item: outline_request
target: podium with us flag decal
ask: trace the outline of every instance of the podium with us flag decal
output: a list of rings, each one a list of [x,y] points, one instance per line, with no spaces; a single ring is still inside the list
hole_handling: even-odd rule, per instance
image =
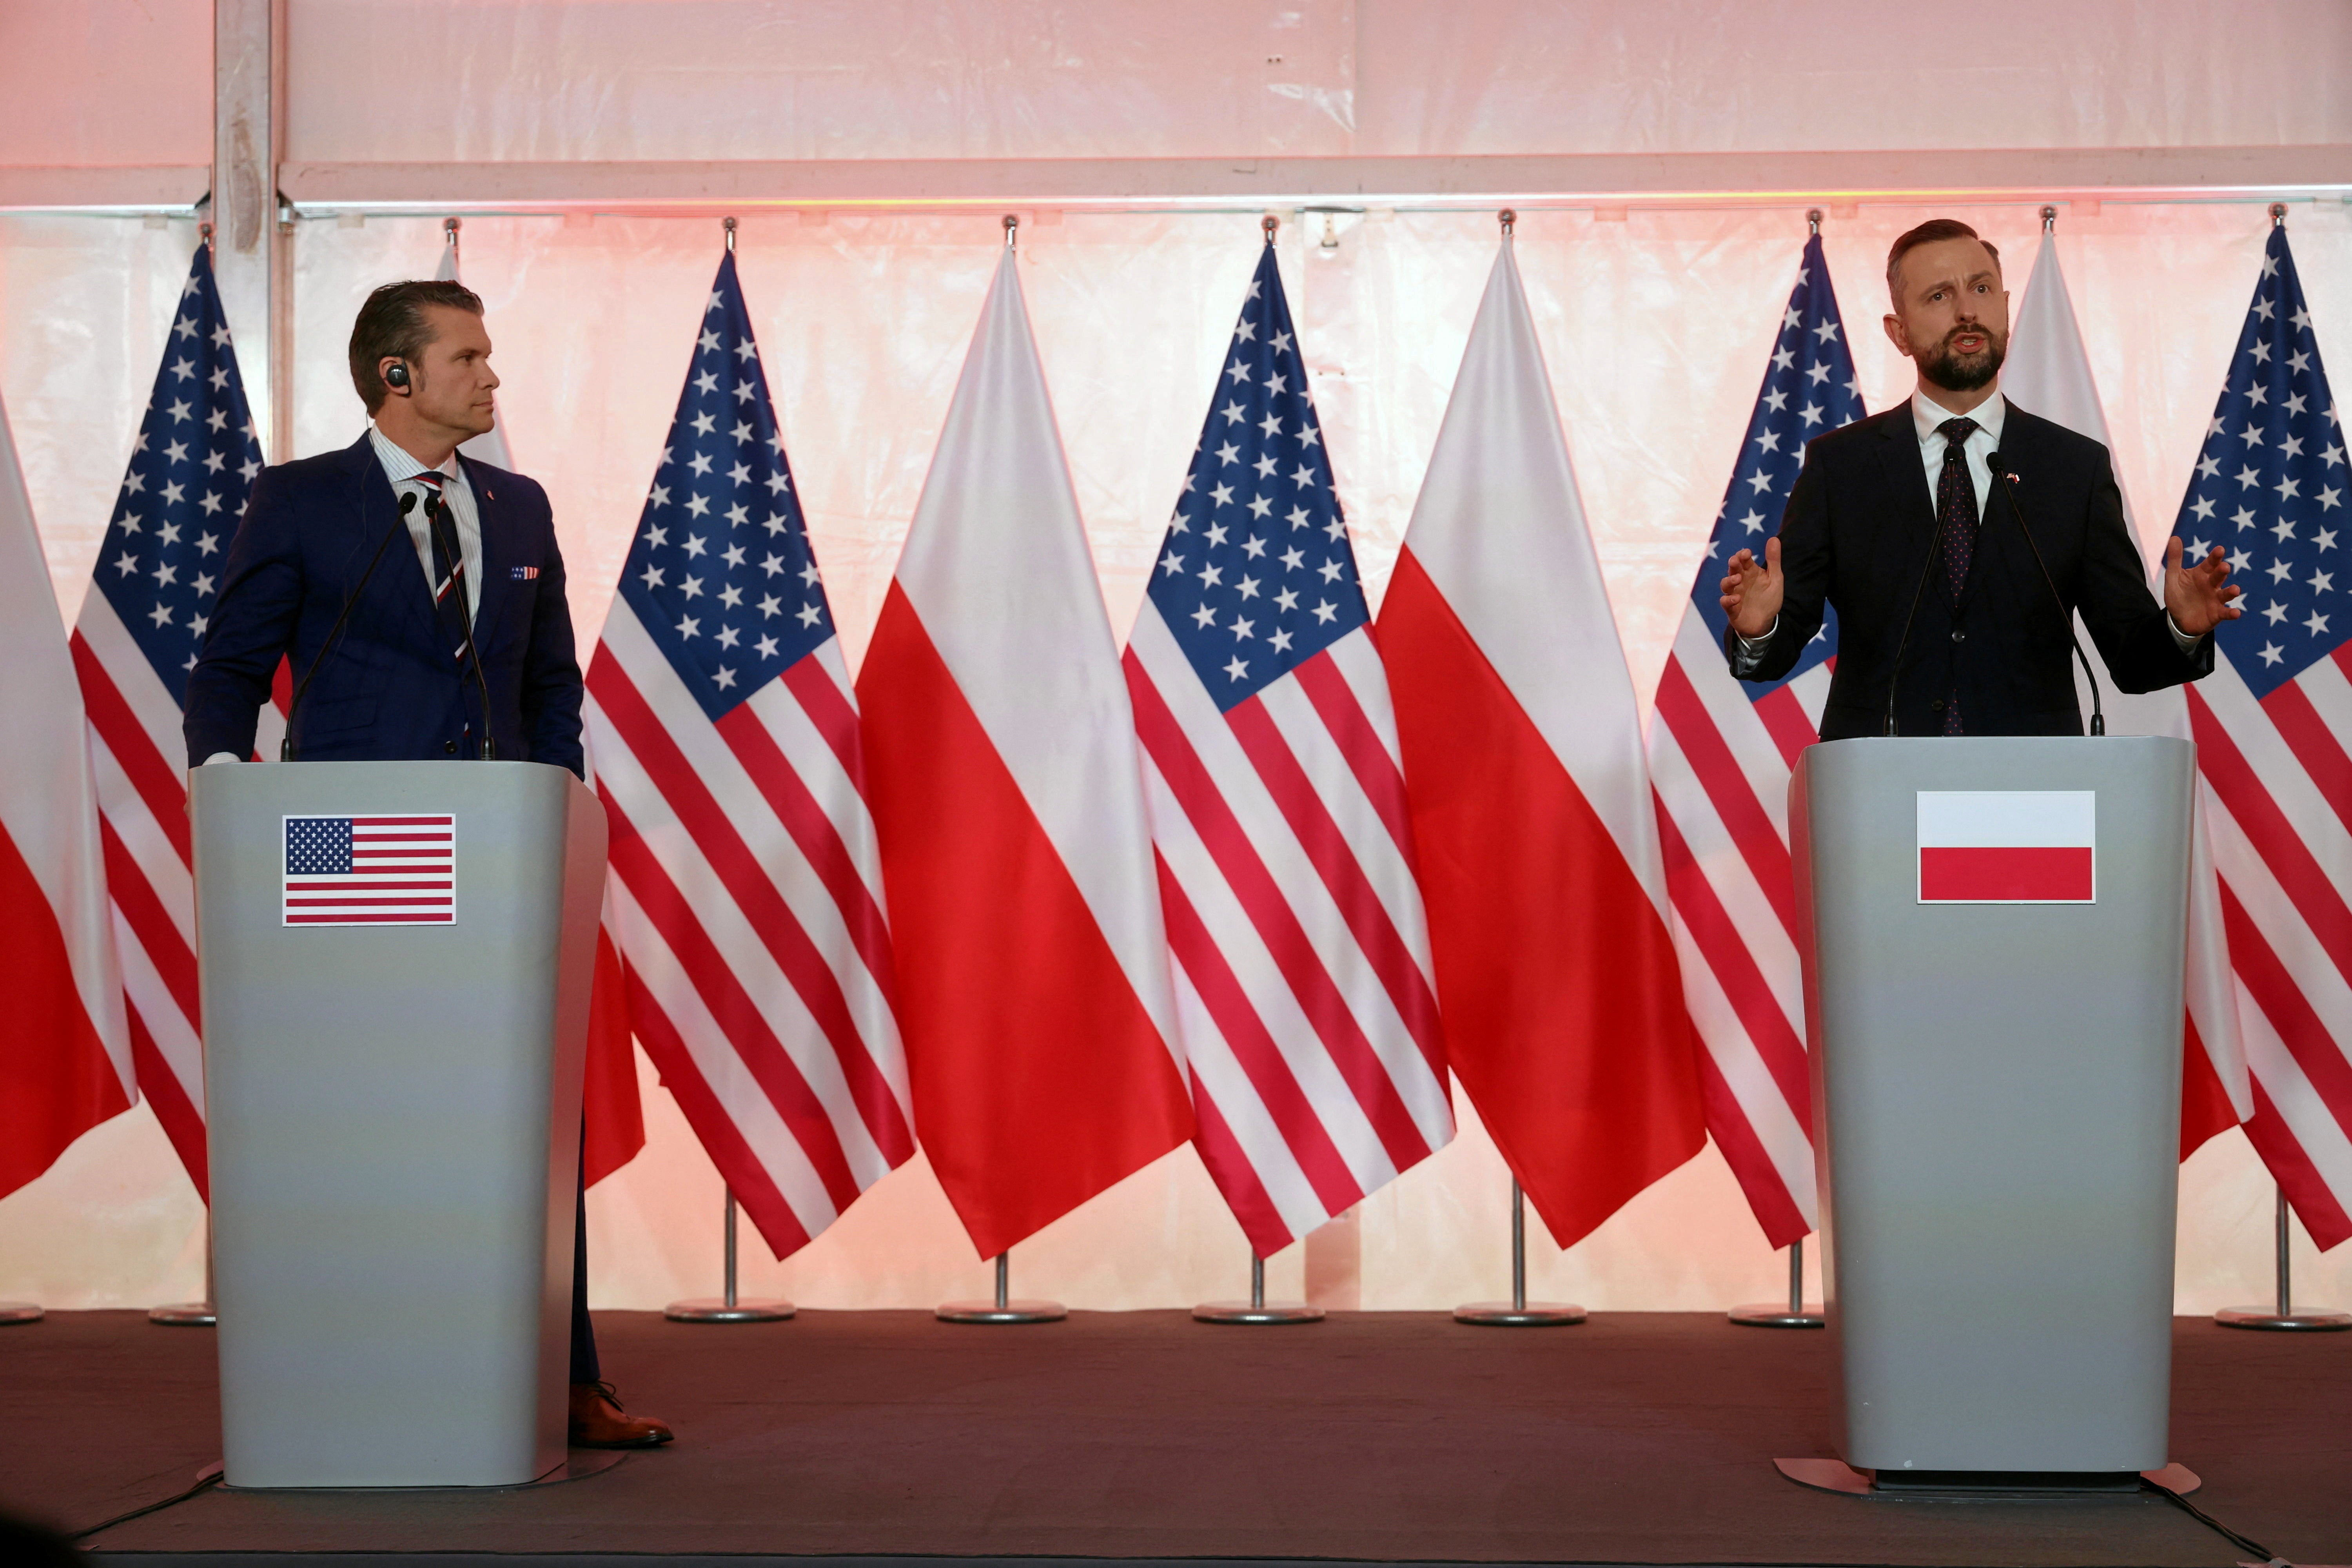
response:
[[[528,1482],[564,1464],[569,1315],[583,1053],[606,846],[604,809],[568,771],[532,763],[232,763],[196,770],[192,791],[226,1483],[248,1488],[499,1486]]]
[[[2167,1467],[2189,858],[2195,747],[2168,737],[1873,737],[1817,744],[1801,753],[1790,796],[1831,1332],[1840,1376],[1843,1467],[1825,1460],[1782,1460],[1791,1478],[1838,1489],[2074,1488],[2128,1489]]]

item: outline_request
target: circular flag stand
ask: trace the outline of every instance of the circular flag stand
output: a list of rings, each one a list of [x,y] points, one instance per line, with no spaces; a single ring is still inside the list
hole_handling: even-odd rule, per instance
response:
[[[2290,1206],[2282,1187],[2276,1193],[2275,1223],[2275,1310],[2258,1306],[2229,1307],[2216,1312],[2215,1321],[2222,1326],[2251,1330],[2301,1331],[2352,1330],[2352,1314],[2328,1308],[2306,1308],[2297,1310],[2293,1307],[2290,1258]]]
[[[1213,1301],[1194,1306],[1192,1314],[1195,1321],[1207,1323],[1264,1325],[1313,1323],[1325,1318],[1325,1309],[1299,1302],[1267,1303],[1265,1293],[1265,1260],[1253,1253],[1251,1263],[1251,1293],[1248,1301]]]
[[[667,1321],[687,1323],[730,1323],[780,1321],[794,1318],[797,1307],[785,1300],[741,1301],[738,1294],[738,1205],[730,1186],[725,1189],[723,1267],[723,1293],[720,1299],[688,1299],[671,1303],[663,1310]]]
[[[1507,1302],[1476,1302],[1457,1307],[1453,1314],[1456,1321],[1470,1325],[1518,1327],[1574,1325],[1585,1322],[1588,1314],[1583,1307],[1561,1303],[1529,1302],[1527,1299],[1524,1195],[1516,1175],[1511,1183],[1511,1248],[1512,1300]]]
[[[994,1298],[988,1301],[969,1300],[946,1302],[935,1310],[937,1318],[944,1322],[976,1324],[1022,1324],[1053,1322],[1066,1319],[1067,1310],[1061,1303],[1046,1300],[1013,1300],[1009,1297],[1009,1250],[995,1258]]]
[[[151,1323],[163,1326],[195,1327],[216,1327],[217,1320],[214,1299],[214,1286],[209,1211],[206,1219],[205,1293],[201,1300],[163,1305],[151,1309],[147,1314]]]
[[[1813,1329],[1825,1327],[1825,1312],[1820,1304],[1808,1304],[1803,1299],[1803,1248],[1801,1237],[1790,1246],[1790,1292],[1786,1303],[1764,1303],[1738,1306],[1728,1313],[1729,1321],[1738,1325],[1792,1329]]]
[[[27,1302],[0,1301],[0,1326],[31,1323],[42,1321],[45,1316],[44,1309],[37,1304]]]

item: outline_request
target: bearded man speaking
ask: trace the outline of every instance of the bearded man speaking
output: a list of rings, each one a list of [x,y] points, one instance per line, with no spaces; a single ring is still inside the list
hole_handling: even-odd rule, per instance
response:
[[[2139,693],[2198,679],[2213,669],[2212,628],[2241,613],[2223,550],[2185,566],[2180,538],[2168,541],[2162,604],[2150,594],[2105,447],[2006,402],[1996,386],[2009,336],[2009,308],[1997,252],[1964,223],[1937,218],[1900,236],[1889,251],[1887,336],[1916,365],[1917,389],[1907,403],[1811,441],[1780,525],[1760,562],[1747,549],[1734,555],[1721,586],[1726,652],[1735,677],[1772,681],[1791,668],[1833,605],[1839,619],[1838,660],[1819,731],[1822,741],[1876,734],[2080,734],[2084,729],[2073,679],[2071,626],[2078,611],[2118,688]]]

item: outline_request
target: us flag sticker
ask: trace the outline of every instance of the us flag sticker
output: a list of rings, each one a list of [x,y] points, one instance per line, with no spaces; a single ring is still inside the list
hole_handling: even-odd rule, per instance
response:
[[[346,816],[284,816],[282,922],[285,926],[454,925],[455,829],[453,814]]]
[[[2095,791],[1920,792],[1916,795],[1919,903],[2095,903]]]

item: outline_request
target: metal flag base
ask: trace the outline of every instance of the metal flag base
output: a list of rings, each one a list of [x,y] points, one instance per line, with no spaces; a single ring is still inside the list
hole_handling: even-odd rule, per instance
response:
[[[730,1186],[725,1192],[723,1268],[723,1295],[717,1299],[689,1299],[670,1303],[664,1310],[665,1320],[683,1323],[735,1323],[781,1321],[794,1318],[797,1307],[786,1300],[741,1301],[738,1296],[737,1205]]]
[[[1577,1325],[1588,1321],[1583,1307],[1562,1303],[1531,1302],[1527,1300],[1524,1201],[1522,1189],[1515,1175],[1511,1187],[1511,1250],[1512,1300],[1507,1302],[1475,1302],[1455,1308],[1454,1317],[1457,1322],[1476,1326],[1526,1327]]]
[[[2328,1308],[2293,1308],[2290,1260],[2290,1208],[2283,1188],[2276,1192],[2274,1230],[2275,1268],[2275,1303],[2273,1308],[2256,1306],[2229,1307],[2217,1311],[2214,1319],[2219,1325],[2239,1329],[2283,1331],[2327,1331],[2352,1329],[2352,1314]]]
[[[1297,1302],[1267,1302],[1265,1296],[1265,1259],[1252,1256],[1251,1295],[1248,1301],[1213,1301],[1195,1306],[1191,1313],[1195,1321],[1206,1323],[1261,1325],[1299,1324],[1319,1321],[1326,1316],[1322,1308]]]
[[[0,1326],[37,1322],[45,1318],[45,1310],[37,1304],[25,1302],[0,1301]]]
[[[1068,1311],[1061,1303],[1045,1300],[1015,1300],[1009,1298],[1009,1252],[999,1255],[995,1261],[995,1289],[992,1300],[950,1301],[936,1309],[935,1314],[939,1321],[954,1323],[1003,1325],[1054,1322],[1065,1320]]]
[[[169,1304],[151,1309],[147,1314],[151,1323],[166,1326],[200,1327],[216,1327],[217,1318],[214,1302],[205,1301]]]
[[[1825,1327],[1826,1319],[1823,1306],[1803,1300],[1803,1253],[1801,1237],[1790,1247],[1790,1295],[1785,1302],[1748,1304],[1733,1308],[1728,1314],[1728,1321],[1735,1325],[1788,1329],[1814,1329]]]

